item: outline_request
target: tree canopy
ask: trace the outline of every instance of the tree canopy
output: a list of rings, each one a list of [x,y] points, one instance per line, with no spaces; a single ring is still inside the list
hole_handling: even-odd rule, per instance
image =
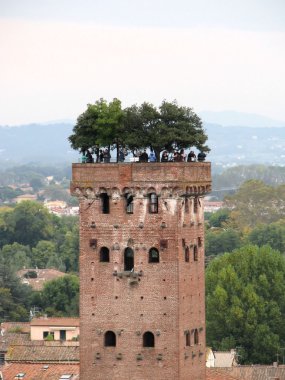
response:
[[[81,150],[85,150],[97,146],[116,146],[118,155],[119,147],[123,147],[131,150],[149,148],[154,150],[159,161],[160,153],[164,149],[171,151],[174,149],[183,149],[195,147],[202,151],[206,152],[210,149],[205,145],[207,137],[203,128],[201,120],[191,108],[178,105],[176,101],[171,102],[163,101],[158,108],[149,103],[145,102],[139,106],[135,105],[122,109],[120,100],[114,99],[109,104],[105,99],[101,99],[93,104],[88,104],[86,110],[78,118],[72,134],[69,138],[72,148]]]
[[[284,347],[285,339],[285,257],[268,246],[260,247],[249,245],[218,257],[209,264],[206,273],[207,330],[207,344],[211,346],[216,350],[226,350],[238,346],[242,347],[243,352],[241,360],[242,363],[272,363],[276,358],[276,353],[279,347]]]

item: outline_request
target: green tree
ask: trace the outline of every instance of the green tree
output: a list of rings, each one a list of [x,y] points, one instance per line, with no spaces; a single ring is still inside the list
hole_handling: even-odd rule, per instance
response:
[[[254,227],[258,224],[266,224],[275,222],[285,217],[285,185],[274,187],[267,185],[261,181],[255,180],[249,180],[241,186],[235,195],[226,197],[225,200],[228,208],[232,209],[230,220],[231,224],[242,230],[250,229]]]
[[[155,151],[157,159],[159,160],[161,151],[166,150],[171,151],[174,149],[185,149],[193,146],[205,152],[210,150],[205,144],[207,137],[203,128],[201,119],[194,112],[191,108],[178,105],[176,101],[171,102],[163,101],[158,108],[151,104],[146,102],[139,107],[135,105],[126,109],[125,125],[126,129],[126,145],[132,149],[146,147],[150,147]]]
[[[69,136],[69,140],[73,149],[86,150],[89,148],[93,148],[96,146],[110,146],[115,145],[117,149],[117,159],[118,161],[119,145],[123,144],[124,134],[124,127],[123,123],[124,113],[121,107],[121,101],[115,98],[109,103],[102,98],[93,104],[87,104],[87,110],[78,117],[77,122],[73,130],[73,135]]]
[[[52,218],[47,209],[42,205],[37,202],[29,201],[24,201],[17,205],[12,212],[4,213],[4,218],[8,231],[8,235],[10,235],[9,243],[16,242],[25,245],[35,246],[40,240],[45,240],[51,237],[53,233]]]
[[[33,177],[30,181],[30,185],[33,189],[33,190],[37,192],[37,191],[43,187],[43,180],[39,177]]]
[[[208,223],[210,227],[219,227],[217,228],[223,227],[223,226],[230,216],[230,210],[228,209],[221,209],[213,213],[211,213],[208,217]]]
[[[216,229],[210,229],[206,232],[205,247],[205,252],[206,256],[222,254],[226,252],[230,252],[237,248],[241,247],[241,238],[239,232],[231,228],[227,229],[218,228]]]
[[[32,289],[28,286],[21,283],[19,278],[16,275],[15,271],[6,261],[4,257],[0,255],[0,321],[6,320],[15,321],[23,321],[28,320],[29,316],[29,310],[32,292]]]
[[[23,268],[24,267],[29,268],[31,265],[31,251],[29,247],[30,246],[25,246],[18,243],[14,243],[12,244],[3,246],[2,250],[0,250],[0,254],[6,262],[8,264],[15,270],[18,270]]]
[[[50,281],[45,284],[42,293],[42,303],[45,309],[48,313],[53,315],[72,316],[78,316],[79,312],[79,278],[74,275],[67,275],[54,280]]]
[[[59,269],[62,265],[62,261],[61,260],[56,253],[56,247],[54,242],[50,241],[41,240],[43,241],[39,241],[36,247],[32,248],[32,263],[33,267],[44,268],[50,267],[54,267]]]
[[[265,364],[270,363],[276,359],[275,355],[279,346],[283,347],[285,342],[285,258],[277,251],[272,250],[268,245],[260,248],[256,246],[245,246],[233,252],[225,254],[217,258],[210,263],[206,271],[206,299],[207,321],[207,344],[216,349],[228,349],[234,346],[242,346],[244,351],[242,363],[260,363]]]
[[[132,150],[150,147],[155,151],[158,160],[163,149],[169,150],[187,148],[194,146],[203,151],[207,152],[209,149],[205,144],[207,138],[200,119],[191,108],[180,106],[175,101],[171,102],[163,101],[158,108],[151,104],[145,102],[140,106],[134,105],[123,110],[121,108],[121,103],[117,98],[108,104],[104,99],[101,99],[93,105],[89,104],[86,111],[78,117],[77,122],[73,130],[74,133],[69,138],[71,145],[74,149],[85,150],[93,147],[97,145],[104,146],[116,145],[118,158],[119,146],[125,146]]]
[[[250,243],[258,245],[258,246],[269,245],[274,249],[278,250],[285,255],[285,221],[283,220],[278,222],[267,225],[262,225],[258,226],[251,231],[248,236],[248,239]]]

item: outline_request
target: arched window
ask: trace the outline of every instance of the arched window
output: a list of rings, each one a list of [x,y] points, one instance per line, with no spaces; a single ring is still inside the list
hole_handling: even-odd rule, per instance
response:
[[[185,262],[189,262],[189,247],[186,247],[185,250]]]
[[[158,213],[158,198],[156,194],[155,193],[151,193],[150,195],[149,193],[149,213]]]
[[[133,195],[129,194],[131,193],[126,193],[128,194],[125,194],[126,204],[126,213],[131,214],[133,214]]]
[[[190,332],[188,330],[185,334],[185,338],[186,342],[185,341],[186,346],[191,346]]]
[[[155,248],[151,248],[149,251],[149,263],[159,263],[159,251]]]
[[[109,249],[106,247],[101,247],[100,252],[100,262],[108,262],[110,261],[109,254]]]
[[[116,334],[112,331],[108,331],[105,333],[104,340],[104,346],[107,347],[116,347]]]
[[[197,245],[194,245],[193,252],[193,257],[194,261],[198,261],[198,249]]]
[[[109,214],[109,200],[110,198],[108,194],[106,193],[101,193],[100,197],[101,199],[101,205],[102,213],[105,214]]]
[[[197,329],[195,329],[194,332],[194,344],[197,344],[195,345],[199,344],[199,334]]]
[[[124,252],[124,269],[125,271],[129,271],[133,270],[134,266],[134,253],[132,249],[128,247],[127,247]]]
[[[154,334],[151,332],[148,331],[143,334],[143,347],[155,347],[155,341]]]

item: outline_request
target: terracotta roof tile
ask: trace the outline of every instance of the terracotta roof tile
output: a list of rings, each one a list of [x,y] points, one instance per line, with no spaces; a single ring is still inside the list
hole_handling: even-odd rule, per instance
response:
[[[219,368],[206,368],[206,380],[241,380],[241,378],[239,377],[234,377],[227,372],[229,371]]]
[[[1,368],[1,370],[5,380],[14,380],[16,375],[20,373],[24,373],[26,374],[23,380],[59,380],[63,374],[68,374],[73,375],[70,380],[79,380],[79,364],[46,364],[14,363],[10,363]]]
[[[68,346],[46,345],[10,345],[7,353],[6,360],[9,362],[17,362],[21,361],[26,362],[79,362],[79,346]]]
[[[79,326],[79,318],[34,318],[30,323],[31,326],[67,326],[65,327],[73,326],[71,327],[77,326],[75,327]]]

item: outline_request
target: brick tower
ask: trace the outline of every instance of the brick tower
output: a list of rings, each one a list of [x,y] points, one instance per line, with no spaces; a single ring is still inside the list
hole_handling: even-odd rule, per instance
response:
[[[72,193],[80,199],[80,380],[151,380],[205,380],[205,327],[204,238],[203,197],[211,188],[211,171],[209,162],[179,163],[143,163],[73,164]]]

